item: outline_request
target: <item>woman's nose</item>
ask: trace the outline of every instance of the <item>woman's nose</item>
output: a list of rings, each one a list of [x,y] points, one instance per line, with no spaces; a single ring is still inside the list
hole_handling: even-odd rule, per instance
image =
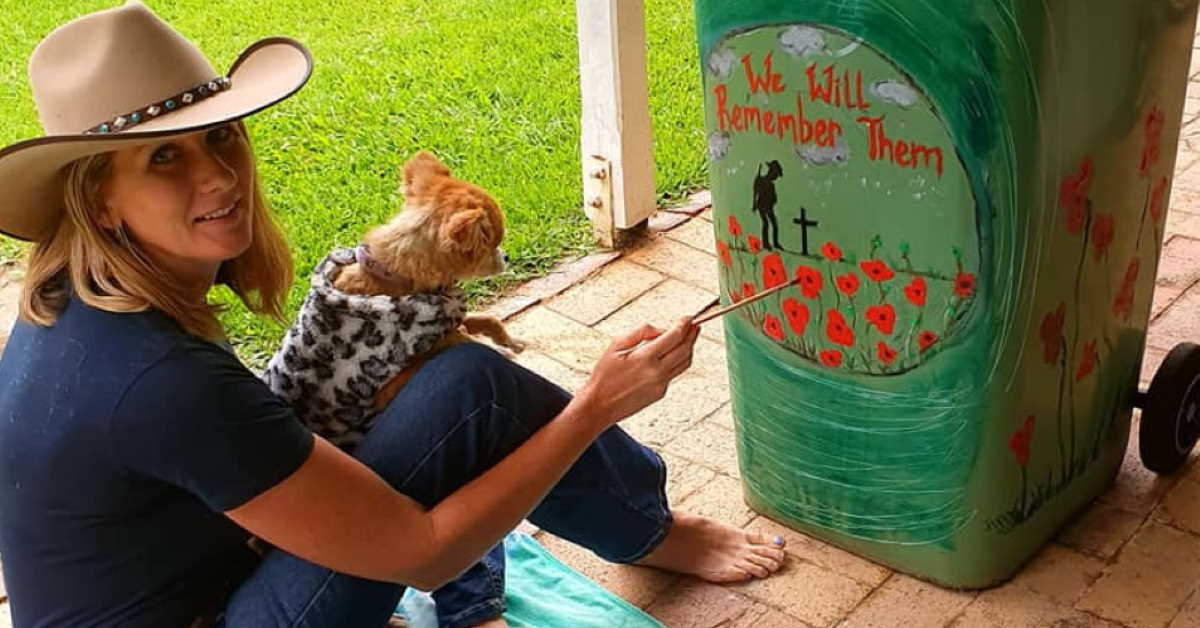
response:
[[[197,159],[198,181],[203,192],[223,192],[232,188],[237,184],[238,176],[235,168],[223,156],[206,148],[200,150]]]

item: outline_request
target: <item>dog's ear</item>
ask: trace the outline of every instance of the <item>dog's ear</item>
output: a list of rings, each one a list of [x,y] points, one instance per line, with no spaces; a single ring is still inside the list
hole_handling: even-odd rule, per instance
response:
[[[420,151],[405,164],[403,178],[406,194],[420,193],[428,182],[439,176],[443,177],[451,175],[450,170],[436,157],[428,151]]]
[[[441,239],[444,246],[448,249],[460,252],[466,252],[483,250],[488,246],[489,238],[487,217],[484,211],[480,209],[470,209],[454,213],[441,227]]]

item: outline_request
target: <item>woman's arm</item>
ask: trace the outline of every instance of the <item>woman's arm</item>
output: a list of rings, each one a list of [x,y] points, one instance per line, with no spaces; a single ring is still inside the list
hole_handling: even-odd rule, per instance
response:
[[[366,466],[320,438],[304,465],[281,483],[226,514],[249,531],[289,553],[344,573],[432,590],[456,577],[481,557],[535,507],[598,435],[615,423],[662,398],[670,381],[689,367],[698,327],[687,322],[664,334],[647,326],[614,343],[597,365],[588,383],[563,411],[498,464],[427,511],[415,501],[399,493]],[[622,352],[643,342],[647,343],[626,355]]]

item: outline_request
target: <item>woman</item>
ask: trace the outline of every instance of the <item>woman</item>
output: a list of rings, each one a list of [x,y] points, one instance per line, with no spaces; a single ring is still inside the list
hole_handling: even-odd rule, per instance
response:
[[[575,397],[479,345],[456,346],[428,362],[390,405],[352,457],[305,431],[288,408],[242,365],[229,349],[207,295],[214,283],[225,283],[255,312],[280,318],[292,270],[286,246],[266,210],[242,118],[288,97],[304,84],[312,68],[307,51],[293,40],[267,39],[247,49],[226,78],[218,76],[199,51],[138,2],[74,20],[45,38],[30,60],[30,82],[47,135],[0,150],[0,231],[33,242],[18,322],[0,364],[0,548],[16,626],[383,626],[407,584],[437,592],[440,619],[449,626],[502,625],[503,573],[494,546],[524,517],[609,559],[694,574],[717,582],[767,576],[782,565],[781,539],[771,540],[666,508],[662,460],[613,426],[661,397],[670,381],[689,367],[698,328],[686,321],[665,333],[646,326],[614,342]],[[261,557],[249,548],[252,535],[276,547]]]

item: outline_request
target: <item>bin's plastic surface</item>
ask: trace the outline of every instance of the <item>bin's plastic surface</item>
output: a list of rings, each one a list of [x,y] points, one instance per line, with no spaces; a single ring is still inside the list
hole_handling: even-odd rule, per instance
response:
[[[944,585],[974,589],[1004,581],[1113,480],[1126,448],[1172,177],[1195,24],[1197,0],[696,0],[722,298],[727,303],[799,276],[803,283],[730,315],[725,322],[740,463],[747,500],[758,512],[871,558]]]

